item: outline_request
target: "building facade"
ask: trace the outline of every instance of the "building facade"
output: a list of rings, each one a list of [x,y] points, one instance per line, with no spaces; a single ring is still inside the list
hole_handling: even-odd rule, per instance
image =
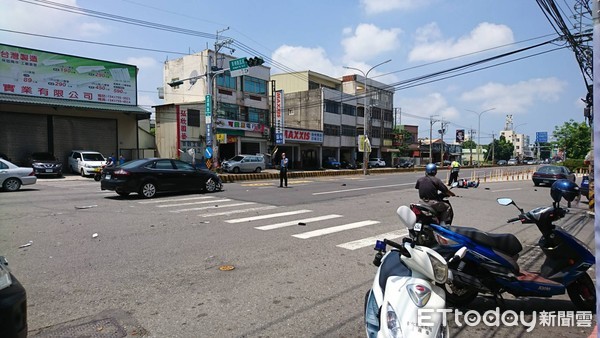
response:
[[[512,143],[514,147],[513,157],[521,161],[526,158],[533,158],[534,154],[531,148],[529,136],[524,134],[518,134],[511,130],[504,130],[500,131],[500,136],[504,136],[507,141]]]
[[[66,172],[69,152],[75,149],[99,151],[105,156],[122,153],[128,160],[154,155],[154,147],[151,135],[138,128],[138,122],[149,119],[151,113],[137,106],[137,66],[130,65],[14,46],[0,44],[0,150],[17,164],[25,165],[32,152],[50,152],[63,162]]]
[[[157,151],[161,157],[179,158],[189,161],[193,159],[199,161],[203,158],[213,157],[221,161],[239,154],[268,154],[270,137],[271,115],[268,91],[270,71],[268,67],[260,66],[247,68],[243,75],[233,76],[229,70],[229,62],[236,58],[209,50],[205,50],[199,53],[164,62],[164,86],[161,90],[165,104],[156,107],[156,133]],[[208,92],[213,94],[208,109],[206,104]],[[214,150],[214,154],[207,154],[207,143]],[[184,82],[174,86],[168,85],[178,81]],[[206,111],[211,110],[210,118]]]

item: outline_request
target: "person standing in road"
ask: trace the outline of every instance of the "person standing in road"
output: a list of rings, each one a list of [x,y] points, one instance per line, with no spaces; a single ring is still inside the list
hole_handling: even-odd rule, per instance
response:
[[[458,180],[458,176],[460,169],[460,164],[458,161],[454,160],[453,160],[450,165],[450,175],[448,183],[448,185],[450,185],[454,182],[457,182]]]
[[[285,153],[281,153],[280,170],[280,186],[278,187],[283,187],[284,181],[285,183],[285,187],[289,186],[288,185],[288,179],[287,175],[288,167],[288,160],[286,157]]]
[[[125,163],[125,158],[122,153],[119,158],[119,165],[121,165]]]

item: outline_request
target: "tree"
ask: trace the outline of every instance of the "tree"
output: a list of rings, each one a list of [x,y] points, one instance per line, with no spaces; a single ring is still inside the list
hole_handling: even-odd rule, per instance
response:
[[[555,139],[553,145],[559,149],[565,151],[567,158],[584,159],[591,147],[591,128],[584,122],[578,123],[572,119],[562,125],[563,126],[556,126],[553,135]]]
[[[477,148],[477,144],[472,140],[467,140],[462,143],[462,148],[465,149],[475,149]]]
[[[495,160],[507,160],[511,158],[513,154],[514,149],[514,145],[510,142],[508,142],[504,136],[500,136],[500,139],[495,139],[493,142],[494,152],[494,156]]]

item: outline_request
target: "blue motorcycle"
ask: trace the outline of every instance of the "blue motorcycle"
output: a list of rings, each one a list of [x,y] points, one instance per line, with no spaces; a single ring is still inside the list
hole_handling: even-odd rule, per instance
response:
[[[535,224],[542,235],[538,244],[546,257],[539,272],[529,272],[520,269],[517,260],[523,248],[519,240],[512,234],[492,234],[468,227],[442,226],[431,223],[427,225],[439,245],[433,248],[445,258],[451,257],[461,247],[467,247],[467,254],[456,269],[452,269],[453,282],[445,285],[447,303],[457,306],[464,306],[476,298],[479,293],[492,294],[498,300],[502,300],[502,294],[506,292],[517,297],[550,297],[566,293],[577,308],[581,310],[595,312],[596,294],[594,283],[586,271],[595,264],[595,257],[584,243],[553,223],[566,215],[568,209],[560,207],[559,201],[564,198],[570,203],[580,192],[575,183],[565,180],[560,180],[552,186],[551,193],[554,202],[551,206],[539,207],[527,212],[517,206],[511,198],[498,198],[498,203],[505,206],[514,205],[520,212],[519,216],[508,220],[509,223],[519,221],[523,224]],[[420,232],[425,227],[417,222],[413,231]]]

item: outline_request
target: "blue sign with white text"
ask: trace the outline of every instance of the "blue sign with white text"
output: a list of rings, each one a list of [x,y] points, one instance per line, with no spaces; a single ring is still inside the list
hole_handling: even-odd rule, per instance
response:
[[[547,143],[548,141],[548,133],[546,132],[536,132],[536,143]]]

